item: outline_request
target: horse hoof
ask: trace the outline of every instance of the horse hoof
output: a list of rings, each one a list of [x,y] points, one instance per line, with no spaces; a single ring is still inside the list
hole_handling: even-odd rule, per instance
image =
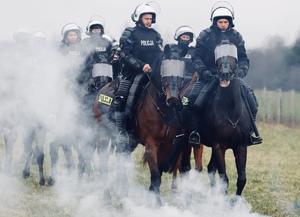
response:
[[[163,206],[162,200],[159,198],[157,198],[156,202],[155,207],[159,208]]]
[[[111,205],[112,204],[111,201],[111,196],[109,190],[105,190],[104,193],[104,197],[103,195],[104,201],[104,203],[107,205]]]
[[[23,173],[23,175],[22,175],[24,179],[25,179],[29,178],[30,174],[30,172],[24,170]]]
[[[39,185],[41,186],[45,186],[45,179],[43,177],[41,180],[40,178]]]
[[[48,181],[48,185],[50,186],[54,186],[55,182],[55,179],[52,177],[50,177]]]
[[[177,190],[178,188],[178,187],[176,182],[172,182],[171,187],[172,190]]]
[[[241,200],[241,196],[237,195],[233,196],[235,197],[230,198],[229,203],[231,207],[233,207]]]
[[[201,166],[196,166],[195,169],[197,172],[201,172],[203,169],[203,167]]]

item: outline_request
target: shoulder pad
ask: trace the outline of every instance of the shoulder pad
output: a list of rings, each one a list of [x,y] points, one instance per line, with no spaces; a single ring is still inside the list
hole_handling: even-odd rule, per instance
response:
[[[123,32],[120,39],[120,44],[126,43],[127,42],[131,43],[133,42],[129,39],[131,35],[131,34],[134,30],[134,27],[127,27]]]
[[[209,34],[213,31],[209,28],[208,28],[204,30],[202,30],[199,34],[199,35],[196,40],[198,42],[205,40],[207,37],[208,39]]]
[[[106,39],[111,43],[113,43],[115,41],[113,37],[111,35],[107,34],[103,34],[102,37]]]
[[[236,43],[235,42],[236,46],[240,47],[238,46],[244,46],[245,42],[243,39],[242,35],[236,30],[234,29],[233,28],[232,33],[235,39]]]
[[[161,33],[156,32],[157,34],[157,43],[159,44],[163,44],[163,40],[160,34]]]

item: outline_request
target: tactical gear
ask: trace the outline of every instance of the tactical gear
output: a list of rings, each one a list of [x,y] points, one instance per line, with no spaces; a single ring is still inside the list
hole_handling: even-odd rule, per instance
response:
[[[77,41],[79,41],[80,43],[81,39],[82,30],[77,24],[73,23],[69,23],[67,24],[62,28],[61,33],[61,34],[64,39],[65,40],[66,40],[67,34],[71,31],[72,31],[76,32],[77,36]]]
[[[208,81],[212,79],[213,77],[212,73],[208,70],[205,70],[200,73],[200,77],[205,81]]]
[[[192,89],[189,96],[189,104],[191,103],[193,104],[196,99],[198,96],[200,92],[204,86],[205,85],[204,83],[200,81],[196,81],[192,88]],[[192,108],[192,106],[193,105],[189,105],[190,108]]]
[[[225,1],[220,1],[216,3],[215,3],[212,8],[211,11],[211,16],[210,20],[214,23],[212,24],[216,24],[217,20],[223,18],[227,19],[229,21],[230,25],[230,27],[234,27],[233,21],[234,19],[234,11],[232,5]]]
[[[120,41],[120,46],[125,54],[124,61],[123,60],[124,67],[122,72],[125,77],[135,75],[142,72],[143,65],[148,64],[152,65],[158,55],[162,52],[160,49],[162,46],[162,40],[160,34],[155,30],[151,28],[144,28],[137,26],[133,28],[126,28],[122,34]]]
[[[133,22],[137,22],[141,20],[141,16],[145,14],[152,14],[152,23],[155,23],[156,21],[156,12],[148,3],[146,4],[141,4],[137,6],[135,10],[132,14],[131,17]]]
[[[126,103],[125,112],[126,117],[132,117],[133,112],[137,102],[144,88],[145,84],[149,81],[149,77],[144,73],[139,73],[135,78],[131,87],[129,91],[129,95]]]
[[[179,41],[181,35],[188,35],[190,36],[190,40],[189,43],[193,42],[194,34],[194,33],[193,29],[189,26],[183,25],[185,26],[180,26],[175,32],[174,39],[177,41]]]
[[[117,132],[118,134],[116,139],[117,145],[116,149],[118,153],[119,152],[123,152],[125,150],[129,143],[129,136],[126,130],[125,123],[126,121],[125,112],[120,112],[116,111],[115,114],[116,126]]]
[[[209,100],[209,98],[216,89],[219,82],[217,79],[212,79],[211,81],[206,84],[200,92],[193,106],[196,110],[201,111],[203,111],[205,108]]]
[[[241,91],[242,97],[245,103],[247,110],[249,114],[252,127],[251,126],[252,130],[250,133],[250,142],[249,146],[252,145],[261,144],[263,139],[261,138],[257,129],[255,121],[258,110],[258,104],[256,98],[252,89],[242,80],[241,81]],[[252,135],[254,132],[255,136]]]
[[[237,71],[238,77],[243,78],[248,74],[249,65],[247,64],[242,64],[238,67]]]
[[[92,34],[91,33],[91,31],[93,28],[94,30],[96,26],[100,27],[101,31],[101,34],[104,34],[105,21],[103,17],[99,15],[95,15],[91,17],[86,27],[86,32],[84,32],[88,35]]]
[[[119,87],[115,95],[114,105],[115,111],[120,111],[120,112],[125,110],[126,101],[128,97],[130,88],[132,83],[130,80],[121,80],[119,86]]]

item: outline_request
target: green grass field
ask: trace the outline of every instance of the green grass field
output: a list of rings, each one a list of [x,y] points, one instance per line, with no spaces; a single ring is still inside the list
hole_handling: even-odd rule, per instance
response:
[[[263,145],[249,147],[248,151],[247,172],[247,183],[242,195],[251,207],[251,213],[258,213],[262,215],[277,217],[293,217],[300,216],[300,175],[299,171],[300,163],[299,157],[300,151],[298,147],[299,143],[300,128],[290,128],[280,125],[272,125],[259,122],[258,127],[264,141]],[[70,177],[71,181],[64,177],[59,184],[64,185],[64,190],[58,186],[52,187],[46,186],[42,187],[38,185],[38,174],[36,165],[32,165],[32,173],[30,178],[26,180],[22,179],[21,175],[23,167],[18,161],[20,156],[21,144],[19,139],[15,147],[14,155],[13,173],[9,176],[0,172],[0,216],[32,217],[39,216],[54,216],[58,217],[73,216],[147,216],[156,212],[152,211],[141,211],[141,206],[135,206],[128,210],[115,204],[111,206],[104,206],[101,196],[101,190],[102,186],[97,180],[97,171],[93,179],[85,177],[86,182],[83,187],[84,190],[79,192],[76,185],[76,172]],[[163,174],[163,182],[161,188],[162,197],[164,202],[170,205],[167,209],[162,209],[162,213],[155,213],[161,216],[197,216],[193,214],[188,214],[188,209],[181,211],[181,206],[171,201],[175,196],[171,189],[171,174]],[[149,187],[149,171],[147,166],[142,165],[141,161],[142,157],[143,147],[140,146],[132,155],[135,163],[135,172],[131,173],[131,185],[135,186],[139,186],[140,192],[136,194],[138,195]],[[227,169],[230,181],[228,194],[231,195],[235,192],[236,173],[233,155],[231,150],[228,150],[226,156]],[[206,180],[207,174],[206,166],[210,156],[210,149],[205,147],[204,154],[204,169],[202,173],[198,175],[201,180]],[[49,177],[50,172],[49,168],[50,160],[47,143],[45,147],[45,169],[46,177]],[[1,163],[3,161],[5,150],[2,142],[0,148]],[[201,208],[205,202],[200,199],[198,204]],[[199,214],[199,216],[218,216],[216,215],[211,215]],[[64,166],[65,162],[61,159],[60,166]],[[243,215],[227,215],[230,216],[245,216]],[[97,160],[97,156],[95,156],[95,163]],[[115,182],[110,180],[112,184]],[[174,206],[176,211],[173,210]]]

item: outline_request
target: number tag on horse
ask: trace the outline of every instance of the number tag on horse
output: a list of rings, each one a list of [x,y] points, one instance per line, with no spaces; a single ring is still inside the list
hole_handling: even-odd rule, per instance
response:
[[[183,96],[182,99],[182,104],[183,106],[187,106],[189,101],[189,99],[187,97]]]
[[[101,94],[100,93],[98,100],[99,102],[110,106],[113,100],[113,98],[109,96]]]

